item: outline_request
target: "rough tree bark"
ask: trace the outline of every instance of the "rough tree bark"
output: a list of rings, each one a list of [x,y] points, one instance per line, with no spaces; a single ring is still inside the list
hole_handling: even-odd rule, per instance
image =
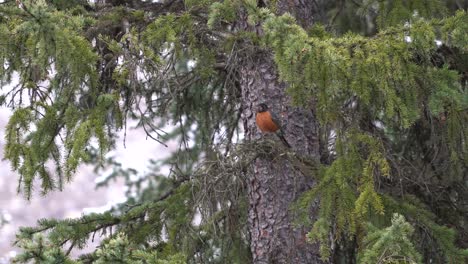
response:
[[[313,175],[305,175],[295,170],[285,158],[279,157],[269,158],[260,156],[255,162],[248,178],[249,214],[249,225],[251,244],[251,250],[254,263],[322,263],[318,253],[318,245],[312,245],[306,241],[306,234],[308,230],[302,227],[296,228],[293,224],[294,219],[289,209],[292,203],[305,191],[314,185]],[[271,54],[257,54],[244,61],[243,66],[240,70],[242,78],[241,84],[244,109],[243,116],[245,133],[247,140],[255,140],[262,136],[255,123],[255,113],[256,105],[263,102],[279,115],[284,126],[285,137],[292,146],[292,151],[299,156],[319,161],[318,125],[312,110],[300,109],[291,106],[290,98],[285,94],[286,85],[278,81],[278,76]],[[297,16],[301,25],[305,27],[310,26],[314,20],[314,7],[309,4],[313,1],[290,0],[278,2],[279,13],[288,12]],[[316,212],[317,204],[312,208],[311,215],[313,219]],[[262,29],[256,28],[258,33]]]

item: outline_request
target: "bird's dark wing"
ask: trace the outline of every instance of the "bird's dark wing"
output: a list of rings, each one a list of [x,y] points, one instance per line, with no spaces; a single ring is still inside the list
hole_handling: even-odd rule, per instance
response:
[[[291,148],[290,144],[287,141],[284,136],[284,131],[283,133],[282,125],[280,119],[274,112],[270,111],[270,114],[273,121],[279,128],[276,132],[276,134],[280,139],[286,147]]]
[[[276,113],[272,111],[269,111],[272,119],[275,124],[281,129],[282,127],[281,120],[277,114],[276,116]]]

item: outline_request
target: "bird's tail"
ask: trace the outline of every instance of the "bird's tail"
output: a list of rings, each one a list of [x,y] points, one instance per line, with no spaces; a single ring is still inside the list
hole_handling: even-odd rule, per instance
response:
[[[275,133],[287,148],[291,148],[290,144],[287,141],[284,136],[282,131],[281,130],[279,131],[276,133]]]

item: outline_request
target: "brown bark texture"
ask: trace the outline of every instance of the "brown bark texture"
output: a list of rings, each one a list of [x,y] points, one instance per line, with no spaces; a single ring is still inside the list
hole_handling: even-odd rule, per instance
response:
[[[249,211],[249,225],[251,244],[251,249],[254,263],[321,263],[318,251],[318,245],[312,245],[306,241],[307,228],[297,227],[293,225],[294,217],[290,209],[291,204],[305,191],[310,189],[314,184],[313,175],[304,175],[295,169],[285,157],[259,157],[255,161],[248,179]],[[263,102],[268,104],[271,110],[278,114],[282,120],[285,137],[292,146],[291,151],[300,156],[318,160],[319,155],[318,151],[317,124],[312,111],[291,107],[289,99],[285,94],[285,84],[279,83],[275,67],[270,56],[259,56],[252,64],[245,67],[242,71],[243,80],[241,84],[245,108],[244,113],[244,123],[247,139],[257,140],[262,136],[255,123],[255,111],[256,105]],[[317,205],[313,205],[312,214],[316,212]],[[277,140],[275,136],[271,138]]]
[[[256,159],[248,176],[249,213],[248,215],[253,263],[321,263],[318,244],[311,244],[306,241],[306,235],[309,229],[302,227],[296,227],[293,223],[295,219],[291,210],[291,205],[304,192],[312,187],[315,183],[313,175],[305,175],[294,169],[292,165],[284,156],[272,157],[260,157]],[[242,76],[241,83],[243,102],[243,119],[246,139],[252,141],[260,139],[262,135],[255,123],[255,109],[258,104],[265,103],[280,117],[286,139],[292,147],[289,151],[303,158],[319,161],[319,151],[318,124],[312,110],[292,107],[289,96],[286,95],[286,84],[278,81],[279,77],[273,59],[273,54],[265,52],[246,58],[240,71]],[[280,13],[288,12],[295,15],[301,25],[306,28],[311,25],[318,13],[310,3],[313,1],[289,0],[278,2],[278,9]],[[314,220],[318,204],[313,204],[310,217]],[[257,26],[255,32],[262,32],[261,28]],[[245,22],[244,29],[249,27]],[[275,136],[270,138],[278,140]]]

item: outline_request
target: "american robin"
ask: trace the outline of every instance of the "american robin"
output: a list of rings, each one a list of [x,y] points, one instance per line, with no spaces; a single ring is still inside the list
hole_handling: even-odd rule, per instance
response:
[[[271,133],[275,133],[285,145],[289,148],[291,148],[291,147],[284,137],[283,132],[281,127],[281,123],[279,119],[273,112],[269,110],[268,106],[264,103],[260,103],[257,108],[256,119],[256,123],[259,128],[262,132]]]

